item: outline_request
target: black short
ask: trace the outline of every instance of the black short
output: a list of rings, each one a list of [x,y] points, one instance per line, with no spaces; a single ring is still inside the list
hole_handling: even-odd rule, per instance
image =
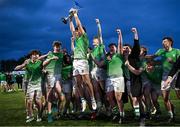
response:
[[[125,90],[123,94],[122,95],[122,100],[124,104],[127,103],[128,103],[128,97],[127,86],[125,84]]]
[[[140,97],[142,94],[142,86],[141,77],[139,76],[135,76],[137,77],[133,77],[131,80],[131,93],[133,97]]]
[[[7,81],[8,86],[9,85],[11,85],[15,82],[13,81]]]

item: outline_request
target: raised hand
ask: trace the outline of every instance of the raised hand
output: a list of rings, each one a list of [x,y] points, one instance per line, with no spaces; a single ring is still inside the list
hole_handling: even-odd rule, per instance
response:
[[[71,8],[69,11],[69,13],[73,15],[74,14],[76,13],[77,15],[78,10],[74,8]]]
[[[100,22],[98,18],[95,19],[96,23],[97,24],[101,23]]]
[[[136,40],[140,39],[138,37],[138,33],[136,28],[132,28],[131,30],[134,34],[134,39]]]
[[[119,34],[117,35],[121,35],[121,30],[120,29],[116,29],[116,32]]]
[[[137,33],[137,29],[136,28],[132,28],[131,30],[133,33]]]

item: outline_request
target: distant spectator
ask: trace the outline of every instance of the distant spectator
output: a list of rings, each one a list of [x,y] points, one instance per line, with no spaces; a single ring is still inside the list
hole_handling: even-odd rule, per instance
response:
[[[20,74],[19,73],[16,77],[16,82],[18,85],[18,89],[22,89],[23,76]]]

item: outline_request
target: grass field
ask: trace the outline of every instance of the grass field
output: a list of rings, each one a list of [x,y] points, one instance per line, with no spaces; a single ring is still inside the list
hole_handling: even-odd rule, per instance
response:
[[[60,119],[49,124],[45,118],[42,122],[38,123],[34,121],[30,123],[25,123],[25,116],[24,97],[24,93],[19,91],[18,92],[14,92],[8,93],[0,92],[0,126],[118,126],[120,125],[115,122],[114,122],[107,118],[104,118],[100,120],[90,121],[92,120],[70,120]],[[156,119],[151,120],[147,120],[146,123],[147,126],[180,126],[180,100],[177,100],[177,99],[173,90],[172,90],[171,94],[171,98],[173,103],[175,106],[176,115],[176,119],[174,123],[168,123],[167,121],[168,117],[161,97],[159,100],[161,106],[162,114],[159,120],[154,120]],[[132,112],[130,104],[126,104],[125,106],[125,110],[126,118],[125,123],[121,125],[124,126],[138,126],[139,124],[139,122],[138,121],[133,119],[132,114]]]

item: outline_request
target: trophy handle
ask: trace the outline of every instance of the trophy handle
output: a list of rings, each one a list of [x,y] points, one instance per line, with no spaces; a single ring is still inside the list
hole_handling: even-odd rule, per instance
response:
[[[61,18],[62,22],[65,24],[67,24],[69,17],[65,17]]]

